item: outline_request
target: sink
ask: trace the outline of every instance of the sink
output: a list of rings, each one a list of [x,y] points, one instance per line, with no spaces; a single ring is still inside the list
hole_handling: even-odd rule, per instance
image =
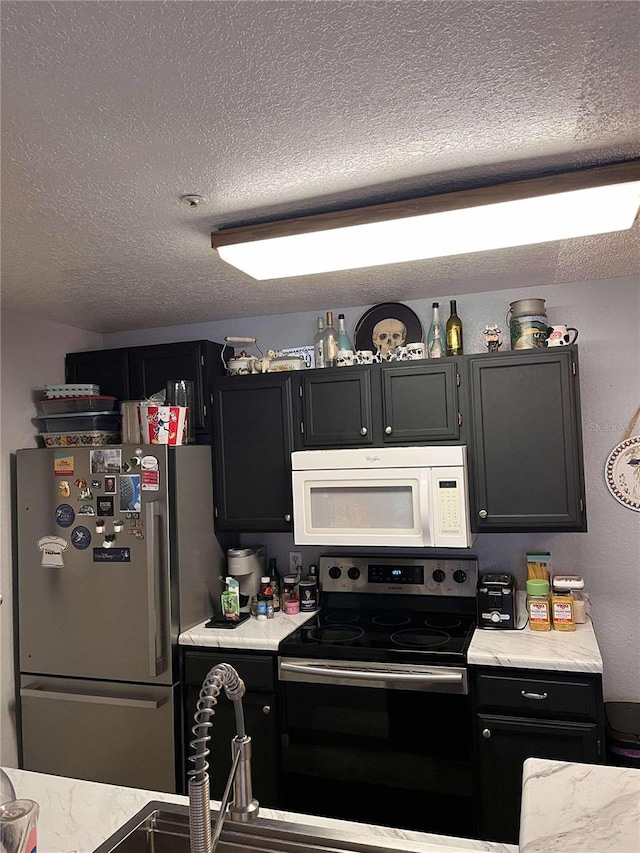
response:
[[[256,853],[336,853],[343,851],[354,853],[381,853],[392,850],[402,851],[417,850],[416,846],[407,847],[400,839],[390,844],[387,837],[378,845],[364,841],[363,837],[337,829],[326,829],[264,818],[259,818],[254,822],[247,824],[226,821],[215,853],[245,853],[249,850]],[[188,815],[188,806],[155,801],[151,801],[94,851],[94,853],[190,853]],[[211,810],[212,820],[217,816],[217,811]]]

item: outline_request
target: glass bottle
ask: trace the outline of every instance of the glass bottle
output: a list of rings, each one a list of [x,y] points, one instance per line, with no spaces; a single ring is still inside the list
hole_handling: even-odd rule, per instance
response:
[[[276,558],[270,558],[268,564],[269,581],[272,592],[274,612],[279,612],[281,608],[280,599],[280,576],[277,567]]]
[[[338,327],[338,350],[348,350],[353,351],[353,347],[350,339],[345,329],[345,317],[342,313],[338,315],[339,324]]]
[[[334,367],[336,363],[337,352],[338,348],[338,336],[334,325],[333,312],[329,311],[326,314],[326,326],[324,332],[324,361],[325,367]]]
[[[447,356],[458,356],[463,354],[463,330],[462,323],[457,314],[457,309],[456,300],[450,300],[450,316],[446,324],[446,352]]]
[[[325,368],[324,353],[324,320],[320,315],[317,319],[317,331],[314,337],[314,356],[315,368]]]
[[[432,320],[428,331],[427,340],[427,358],[439,358],[446,355],[445,333],[439,317],[439,303],[435,302],[432,305]]]

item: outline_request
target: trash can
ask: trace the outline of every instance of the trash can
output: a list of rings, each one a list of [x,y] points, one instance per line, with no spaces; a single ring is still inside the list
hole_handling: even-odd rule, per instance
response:
[[[640,703],[634,702],[605,702],[605,713],[607,748],[607,763],[613,765],[640,769]]]

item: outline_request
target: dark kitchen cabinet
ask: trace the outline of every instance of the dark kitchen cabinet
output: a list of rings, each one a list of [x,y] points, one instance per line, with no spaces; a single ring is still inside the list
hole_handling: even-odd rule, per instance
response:
[[[472,529],[476,532],[563,531],[586,531],[580,416],[577,351],[575,346],[483,355],[468,357],[470,407],[471,411],[470,467],[472,503],[471,511]]]
[[[519,831],[523,762],[530,757],[596,764],[603,762],[604,742],[602,689],[600,676],[587,674],[477,668],[472,674],[472,695],[475,712],[474,735],[477,834],[484,840],[517,843]]]
[[[291,470],[292,430],[292,375],[276,373],[255,376],[248,375],[224,377],[215,382],[213,388],[214,424],[214,487],[216,522],[219,530],[254,531],[292,531],[292,493]]]
[[[461,417],[458,405],[459,374],[454,360],[445,359],[425,364],[392,362],[381,365],[343,368],[305,373],[301,379],[301,445],[307,448],[319,448],[421,444],[444,441],[456,442],[459,438]]]
[[[211,399],[213,378],[226,372],[222,357],[225,346],[209,341],[188,341],[146,346],[69,353],[66,357],[66,372],[67,382],[94,383],[99,385],[102,394],[114,396],[120,400],[143,399],[158,391],[164,391],[167,381],[173,379],[188,379],[194,383],[194,403],[190,414],[194,434],[199,441],[210,443],[212,431]]]
[[[186,770],[193,765],[187,758],[194,753],[189,744],[194,738],[192,731],[197,702],[202,685],[209,671],[219,663],[227,663],[234,667],[245,683],[246,691],[242,700],[246,732],[251,738],[251,762],[253,795],[263,807],[278,808],[279,755],[276,698],[276,663],[273,654],[243,653],[221,649],[214,652],[202,649],[184,650],[183,663],[183,721],[185,765],[185,792],[187,783]],[[211,798],[221,800],[231,765],[231,740],[237,735],[234,705],[221,690],[212,720],[209,765]]]

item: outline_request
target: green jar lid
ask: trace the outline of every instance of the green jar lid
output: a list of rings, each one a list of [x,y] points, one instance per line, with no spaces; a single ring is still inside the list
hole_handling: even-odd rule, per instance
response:
[[[526,583],[526,590],[528,595],[547,595],[549,592],[549,582],[544,579],[529,579]]]

